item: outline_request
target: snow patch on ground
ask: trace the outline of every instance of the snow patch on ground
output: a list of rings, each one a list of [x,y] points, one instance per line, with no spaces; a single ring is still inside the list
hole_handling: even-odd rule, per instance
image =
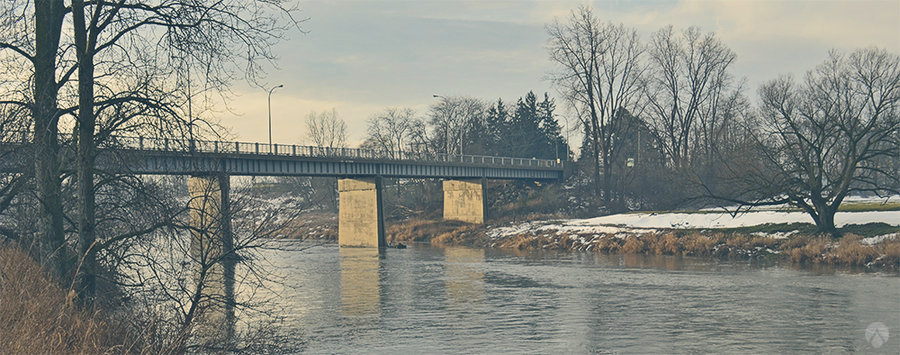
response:
[[[760,225],[769,223],[773,224],[788,223],[812,223],[810,215],[800,212],[759,211],[744,213],[734,216],[724,213],[635,213],[612,215],[580,220],[570,220],[569,224],[604,226],[624,226],[633,228],[709,229],[722,228],[734,228]],[[865,212],[839,212],[835,217],[835,223],[839,227],[849,224],[861,224],[879,222],[900,226],[900,211],[869,211]]]
[[[792,235],[797,233],[798,231],[794,230],[796,231],[780,232],[769,233],[763,232],[755,232],[750,234],[754,236],[767,237],[769,237],[775,239],[787,239]]]
[[[892,195],[884,197],[870,196],[848,196],[841,201],[844,203],[862,203],[881,204],[894,203],[900,200],[900,195]],[[788,204],[780,204],[782,205],[760,206],[753,207],[753,211],[784,211],[795,207]],[[702,211],[723,212],[723,207],[712,207],[700,209]],[[729,210],[734,210],[739,207],[735,205],[724,206]]]
[[[541,221],[527,222],[504,227],[495,228],[488,232],[489,237],[495,239],[501,237],[541,231],[570,234],[604,234],[609,235],[654,233],[661,229],[713,229],[747,227],[768,224],[797,223],[812,223],[811,216],[802,212],[754,211],[739,214],[735,216],[725,213],[632,213],[612,215],[585,219],[573,219],[557,221]],[[900,227],[900,211],[867,211],[865,212],[838,212],[835,217],[835,224],[839,227],[849,224],[862,224],[880,222]],[[767,236],[783,240],[797,231],[773,233],[754,233],[754,235]]]
[[[888,234],[865,238],[861,242],[862,244],[873,245],[888,240],[900,239],[900,233],[894,233],[892,234]]]

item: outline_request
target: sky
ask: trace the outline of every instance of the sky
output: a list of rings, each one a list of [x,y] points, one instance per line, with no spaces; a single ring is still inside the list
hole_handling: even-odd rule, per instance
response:
[[[847,50],[875,46],[900,54],[900,0],[874,1],[803,1],[731,0],[637,1],[533,1],[523,0],[437,1],[333,0],[329,1],[300,1],[303,33],[296,31],[274,49],[279,59],[263,81],[266,88],[282,84],[271,96],[272,139],[275,143],[308,144],[304,122],[309,113],[334,110],[347,123],[350,146],[360,143],[365,136],[366,120],[389,107],[411,107],[423,118],[436,99],[432,95],[473,97],[493,102],[500,98],[511,104],[531,90],[541,96],[545,91],[555,98],[556,90],[547,78],[557,67],[548,59],[546,25],[556,18],[563,20],[580,5],[589,5],[600,19],[636,28],[644,40],[664,26],[673,25],[677,30],[697,25],[705,32],[713,32],[738,55],[731,73],[746,80],[746,94],[754,99],[759,85],[782,74],[801,75],[826,59],[829,49]],[[267,89],[238,82],[218,120],[237,140],[267,142]],[[557,112],[563,122],[569,116],[564,103],[559,99]],[[572,133],[571,141],[580,140]]]

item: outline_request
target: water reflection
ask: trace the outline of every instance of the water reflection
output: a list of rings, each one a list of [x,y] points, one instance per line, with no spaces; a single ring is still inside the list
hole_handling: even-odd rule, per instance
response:
[[[339,248],[342,312],[344,316],[353,317],[376,317],[380,316],[381,300],[381,279],[380,275],[382,255],[377,248]]]
[[[481,302],[484,297],[484,274],[480,266],[484,262],[485,254],[484,249],[474,249],[459,247],[449,247],[444,250],[446,264],[445,269],[446,278],[445,281],[445,288],[448,300],[451,304],[458,305]]]
[[[612,260],[618,259],[622,261],[621,265],[631,268],[653,268],[673,270],[684,269],[696,271],[709,271],[713,269],[713,265],[710,260],[695,258],[686,258],[677,256],[657,255],[629,254],[618,255],[606,254],[597,254],[600,256]]]

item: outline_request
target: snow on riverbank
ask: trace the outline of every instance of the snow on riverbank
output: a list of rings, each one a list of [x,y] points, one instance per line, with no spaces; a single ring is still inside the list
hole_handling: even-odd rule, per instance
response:
[[[797,223],[811,223],[812,219],[808,214],[801,212],[760,211],[743,213],[733,217],[727,213],[635,213],[612,215],[594,218],[564,221],[563,226],[624,226],[636,228],[704,229],[745,227],[766,224]],[[838,212],[835,217],[835,224],[839,227],[849,224],[861,224],[879,222],[900,226],[900,211],[869,211],[865,212]]]
[[[705,211],[693,213],[632,213],[583,219],[532,221],[512,225],[488,227],[484,234],[490,239],[489,246],[525,250],[562,250],[635,254],[758,258],[776,255],[791,262],[862,266],[869,268],[892,270],[900,270],[900,233],[894,232],[865,238],[851,233],[839,239],[794,231],[735,233],[709,233],[716,230],[771,224],[810,223],[812,218],[801,212],[757,211],[734,215]],[[852,224],[884,223],[900,227],[900,211],[868,211],[864,212],[839,212],[836,216],[836,225],[841,227]]]
[[[716,213],[707,211],[702,213],[632,213],[612,215],[586,219],[575,219],[555,221],[534,221],[506,227],[495,228],[488,233],[491,238],[495,238],[536,231],[542,231],[572,234],[607,234],[630,233],[640,234],[653,233],[660,229],[712,229],[746,227],[767,224],[798,223],[812,223],[812,219],[808,214],[800,212],[759,211],[743,213],[733,217],[727,213]],[[835,217],[835,222],[838,227],[850,224],[862,224],[880,222],[900,227],[900,211],[868,211],[866,212],[838,212]]]

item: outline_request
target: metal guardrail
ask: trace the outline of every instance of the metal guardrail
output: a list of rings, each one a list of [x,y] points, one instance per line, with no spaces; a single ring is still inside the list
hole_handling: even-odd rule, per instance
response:
[[[478,164],[489,166],[508,167],[562,168],[562,162],[553,160],[473,155],[458,155],[424,152],[390,151],[350,148],[335,148],[311,146],[276,144],[230,141],[196,140],[118,136],[111,136],[103,142],[100,148],[125,149],[144,151],[171,152],[188,154],[196,152],[201,153],[235,154],[342,159],[366,159],[389,160],[406,162]],[[62,140],[72,142],[70,135],[61,135]]]

